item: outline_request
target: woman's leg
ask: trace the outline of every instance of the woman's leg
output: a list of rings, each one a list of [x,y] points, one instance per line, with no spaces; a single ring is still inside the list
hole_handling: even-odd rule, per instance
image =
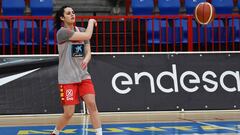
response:
[[[100,118],[98,112],[97,105],[96,107],[95,95],[93,94],[86,94],[88,95],[84,95],[83,98],[85,102],[90,115],[90,118],[94,129],[99,130],[100,130],[101,126],[101,123]],[[102,132],[96,135],[101,135],[102,133],[103,132],[101,131],[98,132]]]
[[[64,111],[63,115],[60,117],[57,123],[53,133],[57,134],[55,135],[59,134],[59,133],[67,124],[72,117],[75,111],[75,105],[64,105],[63,107]]]

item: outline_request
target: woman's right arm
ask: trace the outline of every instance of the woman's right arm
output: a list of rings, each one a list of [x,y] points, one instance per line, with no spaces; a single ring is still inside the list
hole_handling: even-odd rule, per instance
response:
[[[97,22],[95,19],[91,19],[88,21],[88,25],[85,32],[73,32],[75,33],[71,36],[72,37],[68,39],[73,41],[76,40],[74,41],[85,40],[90,40],[92,36],[93,31],[93,27],[96,26],[97,26]]]

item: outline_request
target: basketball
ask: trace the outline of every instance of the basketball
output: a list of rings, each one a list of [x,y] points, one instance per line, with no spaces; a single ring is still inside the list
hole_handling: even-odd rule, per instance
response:
[[[199,24],[206,25],[210,23],[214,20],[215,14],[215,9],[210,3],[206,2],[201,2],[203,3],[199,3],[196,7],[194,13],[195,19]]]

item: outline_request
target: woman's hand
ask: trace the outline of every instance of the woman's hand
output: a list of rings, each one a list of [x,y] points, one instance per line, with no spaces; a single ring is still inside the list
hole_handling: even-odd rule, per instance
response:
[[[87,66],[89,61],[85,59],[83,59],[83,60],[80,66],[81,66],[82,69],[85,70]]]
[[[94,19],[89,19],[89,22],[92,22],[95,27],[97,27],[97,21]]]

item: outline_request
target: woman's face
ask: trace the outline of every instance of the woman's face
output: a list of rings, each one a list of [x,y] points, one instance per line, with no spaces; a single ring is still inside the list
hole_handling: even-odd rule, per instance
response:
[[[64,9],[64,16],[63,21],[66,23],[70,23],[71,24],[75,23],[75,13],[72,8],[68,7]]]

